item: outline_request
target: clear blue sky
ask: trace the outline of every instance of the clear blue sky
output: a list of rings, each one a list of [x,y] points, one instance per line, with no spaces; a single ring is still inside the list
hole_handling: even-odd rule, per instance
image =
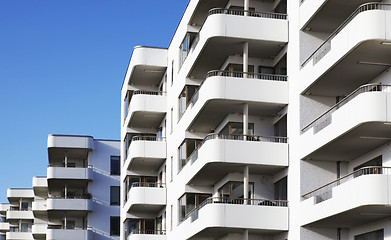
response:
[[[177,25],[189,0],[0,0],[0,181],[0,202],[7,202],[6,189],[12,187],[32,187],[32,176],[46,176],[47,158],[46,140],[49,133],[91,135],[97,138],[120,139],[120,91],[123,79],[133,47],[137,45],[168,47]]]

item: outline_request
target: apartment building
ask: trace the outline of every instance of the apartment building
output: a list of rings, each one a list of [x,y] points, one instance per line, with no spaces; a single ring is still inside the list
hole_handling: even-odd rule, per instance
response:
[[[168,49],[140,46],[134,48],[121,90],[121,240],[144,239],[327,239],[334,240],[391,239],[390,182],[391,153],[390,146],[391,119],[389,115],[391,50],[390,23],[391,1],[291,0],[190,0],[170,44]]]
[[[3,239],[25,240],[29,239],[44,240],[78,239],[82,240],[111,239],[119,239],[120,229],[120,142],[115,140],[107,140],[95,139],[90,136],[68,135],[49,135],[47,144],[49,164],[47,170],[47,177],[34,177],[32,183],[33,189],[8,189],[7,194],[9,204],[0,204],[0,234]]]

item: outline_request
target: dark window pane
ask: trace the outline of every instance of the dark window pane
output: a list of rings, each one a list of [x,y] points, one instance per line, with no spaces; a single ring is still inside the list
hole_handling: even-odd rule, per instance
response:
[[[119,236],[120,234],[120,217],[115,217],[111,216],[110,219],[110,235],[112,235]]]
[[[120,205],[120,187],[118,186],[111,186],[110,189],[110,204],[113,205]]]
[[[111,175],[120,175],[120,157],[118,156],[112,156],[110,157],[111,163]]]

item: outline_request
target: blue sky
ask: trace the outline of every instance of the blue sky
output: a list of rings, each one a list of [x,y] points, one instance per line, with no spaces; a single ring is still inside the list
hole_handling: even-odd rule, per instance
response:
[[[0,0],[0,7],[0,182],[0,202],[7,202],[6,189],[12,187],[32,187],[32,176],[46,176],[47,152],[46,145],[47,135],[51,133],[92,135],[96,138],[119,139],[120,133],[120,89],[133,47],[139,45],[168,47],[177,25],[187,4],[186,0],[35,0]]]

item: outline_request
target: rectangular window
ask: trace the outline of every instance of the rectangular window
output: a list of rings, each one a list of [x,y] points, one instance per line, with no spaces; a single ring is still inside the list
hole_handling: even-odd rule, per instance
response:
[[[120,187],[118,186],[111,186],[110,189],[110,205],[120,205]]]
[[[183,89],[181,93],[178,98],[178,119],[180,119],[187,108],[187,107],[189,103],[199,86],[191,85],[186,85]]]
[[[188,215],[191,211],[192,211],[211,196],[210,194],[200,194],[190,193],[186,193],[178,200],[179,214],[179,218],[180,222],[184,220]]]
[[[111,166],[111,175],[120,175],[120,156],[110,156]]]
[[[110,219],[110,235],[113,236],[119,236],[120,234],[120,217],[118,216],[111,216]]]
[[[354,240],[384,240],[384,229],[380,229],[372,232],[364,233],[366,234],[356,235],[354,238]]]
[[[174,60],[172,60],[171,71],[171,87],[173,85],[174,77]]]
[[[172,134],[173,130],[173,120],[174,122],[173,117],[174,114],[173,113],[173,108],[171,108],[170,115],[170,122],[171,120],[170,125],[170,131]]]
[[[28,211],[28,209],[29,203],[27,202],[22,202],[21,205],[21,211]]]
[[[170,208],[171,213],[170,214],[171,218],[170,216],[170,231],[172,231],[173,227],[173,205],[171,205]]]
[[[171,165],[170,178],[170,182],[174,181],[173,180],[173,174],[174,176],[173,171],[174,167],[173,166],[173,156],[171,156],[171,160],[170,167]]]
[[[21,232],[28,232],[28,223],[21,223]]]

